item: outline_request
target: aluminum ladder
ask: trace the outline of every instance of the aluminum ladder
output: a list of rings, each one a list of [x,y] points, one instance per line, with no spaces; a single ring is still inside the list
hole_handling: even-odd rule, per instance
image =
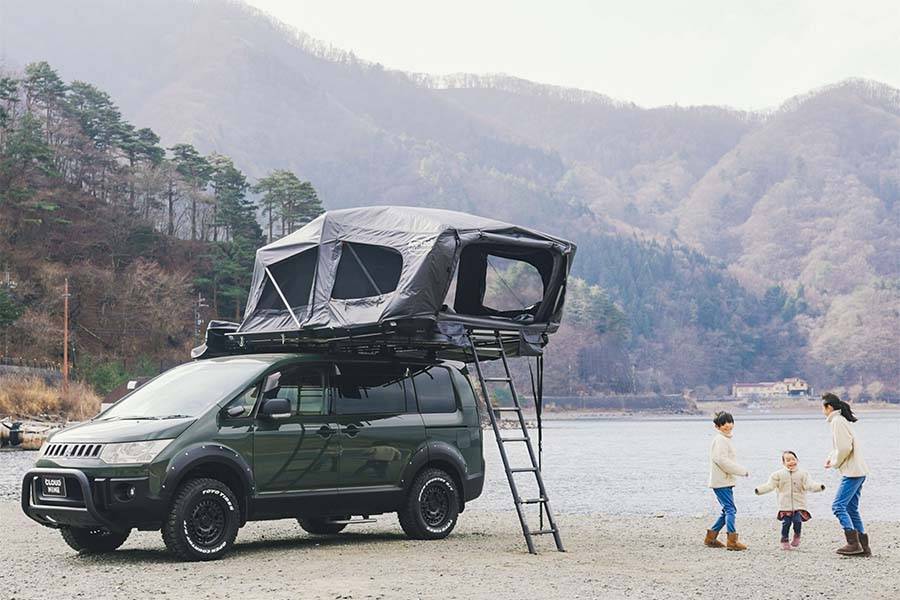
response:
[[[552,512],[549,499],[512,376],[500,331],[495,331],[489,336],[476,334],[470,331],[468,337],[481,390],[498,446],[518,516],[529,553],[536,554],[534,536],[553,535],[557,551],[564,552],[559,530]],[[532,473],[535,477],[539,494],[538,498],[524,498],[520,495],[515,478],[516,473]],[[504,377],[484,377],[481,362],[485,359],[479,356],[479,351],[497,355],[502,360]],[[530,466],[520,467],[511,467],[505,444],[524,442],[530,462]],[[487,384],[507,384],[513,401],[513,406],[506,407],[494,406]],[[498,424],[498,415],[502,412],[515,412],[518,418],[520,435],[504,437]],[[533,504],[539,504],[541,523],[546,513],[548,528],[544,529],[532,530],[528,524],[524,507]]]

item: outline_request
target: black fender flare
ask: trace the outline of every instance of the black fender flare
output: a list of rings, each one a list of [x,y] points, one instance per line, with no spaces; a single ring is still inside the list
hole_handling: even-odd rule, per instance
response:
[[[241,504],[243,508],[242,523],[246,521],[249,505],[249,501],[255,492],[255,484],[254,475],[250,464],[245,460],[241,454],[226,445],[213,442],[204,442],[195,444],[182,449],[169,460],[160,490],[160,497],[166,501],[170,501],[185,476],[198,467],[212,465],[224,467],[243,484],[243,491]]]
[[[438,441],[429,441],[420,446],[412,456],[403,471],[401,485],[406,493],[409,489],[417,474],[426,464],[438,461],[449,465],[452,470],[451,475],[455,477],[460,488],[459,492],[461,508],[465,500],[465,488],[468,472],[465,460],[459,449],[449,443]]]

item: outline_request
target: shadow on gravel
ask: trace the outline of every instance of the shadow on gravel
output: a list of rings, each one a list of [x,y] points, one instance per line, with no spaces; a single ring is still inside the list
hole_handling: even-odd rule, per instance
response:
[[[275,537],[242,542],[238,539],[231,551],[219,562],[281,550],[316,549],[322,550],[360,544],[396,544],[402,542],[414,542],[401,533],[344,533],[332,536],[308,536],[301,534],[296,537]],[[157,564],[194,564],[182,561],[167,551],[161,544],[158,549],[138,548],[122,548],[114,552],[105,554],[74,554],[66,559],[80,565],[119,565],[140,563]],[[465,533],[452,535],[450,539],[460,541],[472,535]]]

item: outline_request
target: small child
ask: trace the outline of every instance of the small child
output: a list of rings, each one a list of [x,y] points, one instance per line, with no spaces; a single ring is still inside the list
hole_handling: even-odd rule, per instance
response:
[[[777,492],[778,510],[777,519],[782,520],[781,546],[784,551],[800,546],[802,523],[811,518],[806,502],[806,492],[822,492],[825,488],[824,484],[813,481],[808,472],[798,468],[798,458],[795,452],[788,450],[782,453],[783,468],[771,474],[768,481],[754,490],[757,495],[763,495],[774,490]],[[788,538],[792,524],[794,533],[793,538],[789,544]]]
[[[738,551],[747,549],[747,546],[739,542],[735,524],[736,508],[734,503],[733,488],[736,482],[736,476],[749,477],[748,470],[735,461],[735,451],[731,441],[734,422],[732,415],[726,412],[717,412],[713,420],[717,433],[712,442],[710,452],[710,470],[709,487],[712,488],[722,509],[721,515],[707,532],[704,542],[706,546]],[[722,544],[717,538],[723,526],[727,529],[727,544]]]

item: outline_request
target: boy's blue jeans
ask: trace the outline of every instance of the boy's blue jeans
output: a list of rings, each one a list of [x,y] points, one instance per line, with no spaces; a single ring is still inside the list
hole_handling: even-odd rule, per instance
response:
[[[790,530],[792,526],[796,536],[800,536],[802,528],[802,516],[800,511],[795,511],[792,516],[787,516],[782,519],[781,541],[784,542],[788,541]]]
[[[736,507],[734,503],[733,491],[733,487],[724,487],[722,488],[713,488],[716,497],[722,508],[721,514],[711,528],[712,531],[718,532],[725,526],[728,533],[736,533],[736,528],[735,523]]]
[[[861,533],[865,533],[864,526],[859,513],[858,508],[861,489],[866,477],[846,477],[845,475],[842,479],[834,499],[832,506],[832,511],[839,521],[843,529],[848,530],[855,530]]]

